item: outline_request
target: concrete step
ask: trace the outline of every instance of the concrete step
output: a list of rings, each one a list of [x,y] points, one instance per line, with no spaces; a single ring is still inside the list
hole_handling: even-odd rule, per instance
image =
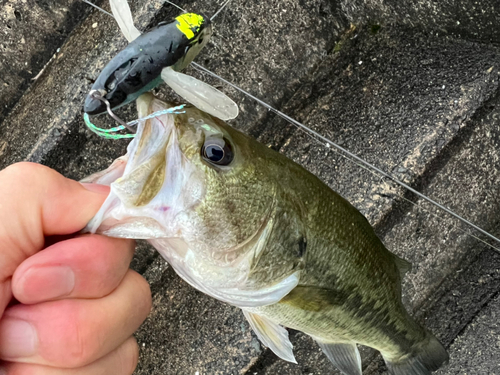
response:
[[[500,38],[500,3],[495,0],[482,0],[478,1],[464,0],[379,0],[375,1],[369,0],[341,0],[341,7],[350,21],[359,24],[379,22],[391,24],[401,24],[420,27],[426,30],[433,30],[442,34],[450,34],[472,40],[499,44]]]
[[[500,296],[497,295],[480,313],[454,341],[450,348],[451,357],[449,367],[446,369],[437,373],[437,375],[480,374],[489,375],[493,375],[497,374],[499,370],[498,353],[500,349],[500,344],[498,339],[500,334],[499,318],[500,310]]]

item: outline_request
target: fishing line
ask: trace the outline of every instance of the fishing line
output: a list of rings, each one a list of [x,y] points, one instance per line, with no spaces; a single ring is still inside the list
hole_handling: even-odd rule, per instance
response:
[[[155,112],[147,116],[129,122],[126,124],[130,126],[134,126],[136,125],[140,122],[157,117],[158,117],[165,114],[181,114],[186,112],[182,110],[187,105],[185,104],[181,104],[181,105],[158,111]]]
[[[93,3],[88,0],[80,0],[83,2],[93,7],[110,16],[114,18],[113,14],[110,13]],[[226,1],[216,12],[210,19],[211,22],[226,6],[231,0],[226,0]],[[178,5],[172,2],[167,0],[163,0],[164,2],[169,4],[175,7],[180,10],[184,13],[188,13],[187,11]]]
[[[432,204],[466,224],[499,243],[500,243],[500,239],[499,239],[451,210],[419,192],[410,186],[377,167],[366,161],[360,157],[344,148],[303,124],[299,122],[254,96],[243,89],[228,81],[198,64],[192,61],[191,65],[200,70],[216,78],[244,94],[248,97],[254,100],[266,108],[297,127],[297,128],[301,128],[334,147],[360,163],[368,167],[387,178]]]
[[[210,18],[210,21],[214,21],[213,20],[225,7],[231,0],[227,0],[221,7],[220,9],[219,7],[219,11],[218,9],[215,14]]]
[[[127,133],[129,134],[113,134],[126,128],[122,125],[116,127],[108,129],[99,128],[91,122],[88,114],[84,113],[83,117],[85,123],[89,129],[99,136],[103,138],[110,139],[114,139],[131,138],[135,137],[135,134]]]
[[[93,7],[110,16],[114,18],[114,16],[110,13],[96,5],[87,0],[81,0],[85,3]]]
[[[494,246],[484,240],[461,228],[453,224],[450,224],[452,228],[462,232],[463,233],[470,236],[475,239],[500,253],[500,248]],[[414,204],[417,207],[423,210],[436,218],[440,221],[443,219],[438,215],[423,207],[403,196],[400,196],[396,194],[396,196],[397,196],[402,199]]]
[[[338,155],[368,172],[373,176],[380,179],[384,183],[388,183],[384,180],[384,176],[381,176],[374,171],[366,166],[355,161],[351,159],[346,155],[336,149],[331,149],[328,145],[328,149],[334,151]],[[394,197],[400,198],[420,209],[433,216],[440,221],[444,218],[439,216],[439,215],[411,200],[403,196],[396,193],[387,193],[387,195],[391,195]],[[460,227],[454,224],[450,224],[452,228],[461,232],[467,235],[500,253],[500,248],[493,245],[487,242],[479,237]],[[298,128],[301,132],[307,136],[321,146],[326,146],[322,142],[304,129],[302,128]],[[319,161],[327,167],[330,168],[331,166],[324,162]]]
[[[247,96],[285,120],[298,128],[308,132],[324,142],[330,145],[351,158],[351,161],[355,160],[359,163],[371,169],[380,175],[390,180],[444,211],[455,218],[497,242],[500,243],[499,239],[483,229],[457,214],[451,210],[430,198],[419,192],[410,186],[377,167],[325,137],[319,133],[271,106],[243,89],[196,63],[192,61],[191,65],[195,68],[216,78],[222,82],[232,87]],[[114,18],[112,14],[105,11],[103,12]],[[212,17],[212,19],[220,12],[221,8]],[[230,0],[227,0],[222,7],[225,7]],[[88,0],[81,0],[84,1],[88,3]]]
[[[135,134],[112,134],[123,130],[127,128],[123,124],[117,127],[106,129],[98,127],[91,122],[88,114],[84,112],[84,121],[88,128],[95,133],[101,137],[108,139],[116,139],[131,138],[135,137]],[[135,126],[141,122],[167,114],[180,114],[186,112],[182,110],[185,106],[185,104],[177,106],[155,112],[147,116],[131,121],[127,123],[127,127]]]
[[[165,0],[163,1],[171,5],[172,5],[177,8],[181,10],[184,13],[188,13],[188,12],[176,4],[167,0]]]

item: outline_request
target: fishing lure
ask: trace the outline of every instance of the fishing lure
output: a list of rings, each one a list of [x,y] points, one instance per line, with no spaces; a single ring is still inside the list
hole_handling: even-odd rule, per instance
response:
[[[110,0],[111,10],[121,30],[129,44],[108,63],[95,82],[85,101],[84,108],[87,123],[88,115],[98,115],[127,104],[137,99],[140,95],[153,89],[163,81],[188,102],[218,118],[225,120],[234,119],[238,114],[238,107],[234,101],[215,88],[195,78],[179,72],[189,65],[208,42],[212,34],[212,25],[211,20],[202,15],[193,13],[182,14],[169,22],[162,22],[149,31],[143,34],[134,26],[130,8],[126,0]]]

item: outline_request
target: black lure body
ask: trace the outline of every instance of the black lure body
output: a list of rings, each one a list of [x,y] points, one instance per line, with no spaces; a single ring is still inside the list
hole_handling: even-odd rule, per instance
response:
[[[204,34],[208,34],[206,40],[211,36],[211,24],[206,18],[195,14],[184,14],[169,22],[164,22],[138,37],[129,44],[106,65],[92,87],[92,91],[96,90],[109,102],[112,109],[132,102],[142,94],[152,89],[161,83],[161,72],[164,68],[171,67],[177,71],[186,67],[207,41],[203,40]],[[89,94],[85,100],[84,111],[90,115],[96,115],[106,112],[106,104]],[[196,20],[202,19],[198,24],[191,23],[189,17],[197,17]],[[187,56],[190,49],[197,49],[191,53]]]

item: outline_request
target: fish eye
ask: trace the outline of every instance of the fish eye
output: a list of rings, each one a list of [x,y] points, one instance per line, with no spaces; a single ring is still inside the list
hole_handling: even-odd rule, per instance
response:
[[[229,142],[224,138],[214,137],[210,137],[206,139],[204,144],[201,150],[201,155],[205,160],[211,164],[222,165],[229,165],[233,159],[234,156]]]

